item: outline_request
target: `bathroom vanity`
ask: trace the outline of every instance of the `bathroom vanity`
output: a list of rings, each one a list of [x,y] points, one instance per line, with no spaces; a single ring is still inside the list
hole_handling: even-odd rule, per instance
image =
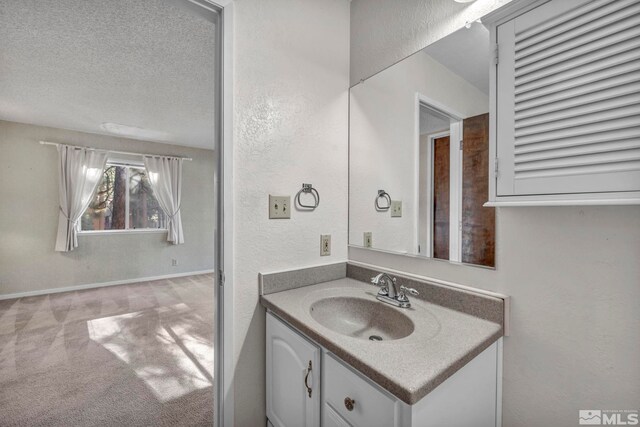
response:
[[[267,308],[266,335],[267,418],[273,427],[294,426],[432,426],[456,425],[493,426],[499,425],[501,338],[503,334],[503,301],[498,298],[483,296],[477,298],[475,304],[464,304],[481,313],[480,317],[429,301],[430,289],[455,303],[474,296],[465,291],[416,286],[426,299],[411,296],[411,308],[399,308],[377,300],[378,287],[349,277],[262,295],[262,304]]]

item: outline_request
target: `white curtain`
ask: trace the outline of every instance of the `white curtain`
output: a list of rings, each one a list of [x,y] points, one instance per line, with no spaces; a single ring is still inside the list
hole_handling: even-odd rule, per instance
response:
[[[166,157],[144,157],[144,162],[152,189],[159,204],[168,218],[168,233],[167,240],[174,244],[184,244],[184,239],[180,210],[181,200],[182,169],[183,159]]]
[[[56,251],[65,252],[71,251],[78,246],[77,233],[79,229],[79,219],[91,202],[102,177],[107,158],[107,153],[99,151],[63,145],[58,145],[59,168],[58,172],[59,190],[59,219],[57,236],[55,248]]]

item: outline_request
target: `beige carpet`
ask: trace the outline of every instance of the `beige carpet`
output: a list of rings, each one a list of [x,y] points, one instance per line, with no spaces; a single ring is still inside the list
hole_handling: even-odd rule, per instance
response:
[[[214,303],[212,274],[182,278],[0,301],[0,426],[189,426],[213,424],[213,371]]]

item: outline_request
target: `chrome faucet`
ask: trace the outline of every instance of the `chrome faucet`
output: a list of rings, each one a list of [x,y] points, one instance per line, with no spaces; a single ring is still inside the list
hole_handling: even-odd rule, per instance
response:
[[[409,308],[411,305],[409,300],[406,294],[408,293],[412,295],[420,295],[416,289],[403,286],[400,286],[399,292],[396,286],[396,278],[392,277],[386,273],[381,273],[371,279],[371,283],[381,287],[381,288],[377,295],[377,299],[383,302],[402,308]]]

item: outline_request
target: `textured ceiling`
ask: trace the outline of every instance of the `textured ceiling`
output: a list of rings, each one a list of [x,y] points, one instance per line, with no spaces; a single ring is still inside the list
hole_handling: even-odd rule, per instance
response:
[[[161,135],[149,139],[162,142],[213,149],[215,68],[214,46],[216,33],[215,25],[204,9],[195,6],[187,0],[57,0],[52,3],[33,0],[0,0],[0,119],[95,133],[109,134],[100,128],[101,123],[110,122],[156,131]]]
[[[489,94],[489,85],[490,81],[489,72],[491,58],[489,32],[482,24],[473,23],[469,29],[463,28],[449,35],[426,47],[423,51],[487,95]]]

